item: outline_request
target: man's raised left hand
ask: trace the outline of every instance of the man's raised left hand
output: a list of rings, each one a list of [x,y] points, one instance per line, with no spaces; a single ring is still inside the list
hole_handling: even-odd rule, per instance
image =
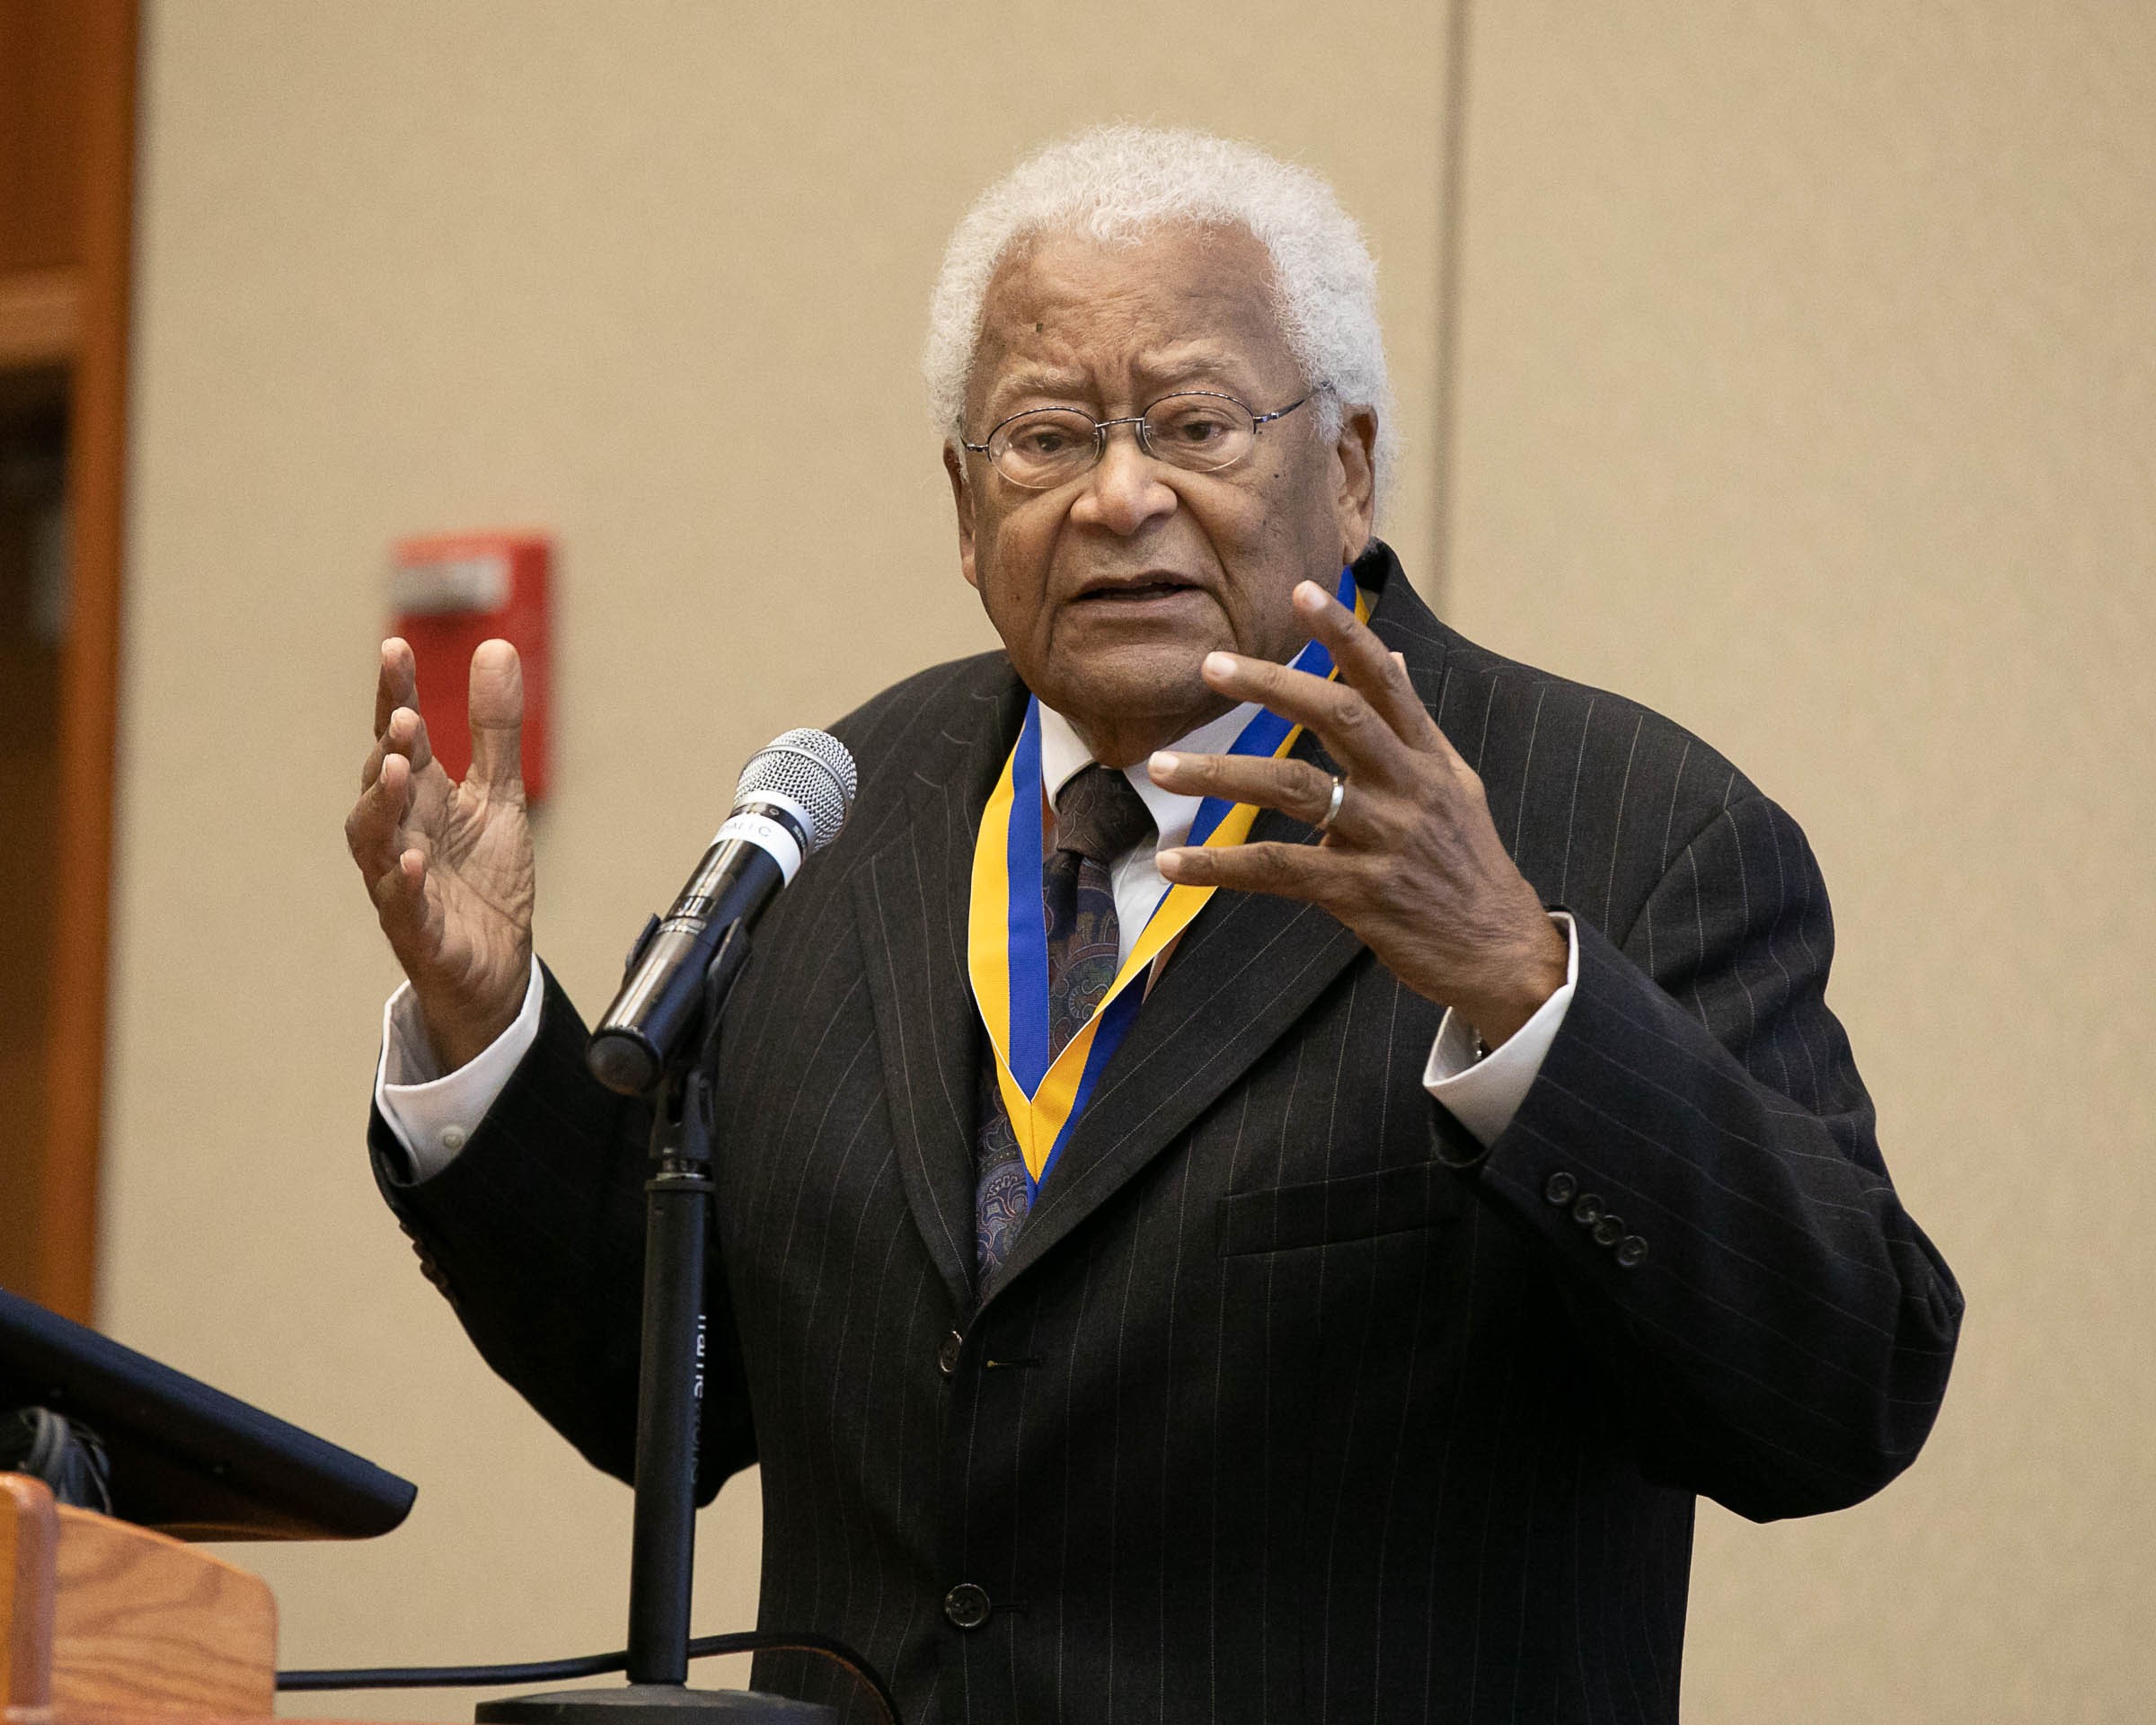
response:
[[[1297,612],[1332,654],[1340,674],[1333,682],[1267,660],[1218,652],[1207,655],[1202,672],[1208,686],[1233,701],[1253,701],[1313,730],[1342,769],[1347,789],[1320,845],[1266,843],[1164,850],[1156,861],[1170,881],[1268,893],[1319,905],[1351,929],[1408,987],[1461,1013],[1493,1049],[1512,1037],[1565,980],[1568,945],[1498,836],[1480,778],[1462,760],[1413,690],[1403,662],[1316,582],[1302,582],[1293,597]],[[1155,753],[1147,766],[1154,783],[1179,793],[1215,796],[1276,809],[1316,826],[1333,804],[1334,778],[1316,765],[1292,759]]]

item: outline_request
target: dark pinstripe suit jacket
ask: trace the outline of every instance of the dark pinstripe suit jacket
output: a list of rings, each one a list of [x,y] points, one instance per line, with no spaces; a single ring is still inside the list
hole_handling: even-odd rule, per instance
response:
[[[1872,1493],[1914,1457],[1944,1388],[1962,1303],[1950,1273],[1895,1197],[1843,1032],[1823,1002],[1833,935],[1825,889],[1797,825],[1708,747],[1643,708],[1486,653],[1436,621],[1381,545],[1357,570],[1381,594],[1373,622],[1485,785],[1500,832],[1542,896],[1579,919],[1578,991],[1518,1118],[1488,1154],[1425,1096],[1418,1077],[1439,1017],[1321,911],[1224,892],[1187,934],[1110,1067],[988,1298],[975,1296],[970,1154],[980,1038],[963,961],[975,822],[1014,734],[1023,694],[1001,654],[941,666],[893,688],[838,725],[862,769],[852,824],[772,909],[731,1011],[721,1063],[714,1336],[702,1486],[760,1462],[765,1514],[762,1621],[843,1636],[892,1676],[909,1721],[1666,1721],[1675,1717],[1694,1493],[1761,1519],[1835,1508]],[[550,978],[541,1040],[462,1155],[417,1186],[378,1118],[373,1137],[384,1188],[485,1357],[600,1468],[631,1467],[645,1146],[642,1117],[583,1075],[583,1026]],[[844,1703],[840,1685],[793,1658],[764,1658],[758,1685]],[[978,1628],[947,1622],[946,1591],[968,1581],[993,1603]],[[1606,1242],[1621,1233],[1648,1243],[1630,1268]],[[1271,814],[1259,834],[1309,836]]]

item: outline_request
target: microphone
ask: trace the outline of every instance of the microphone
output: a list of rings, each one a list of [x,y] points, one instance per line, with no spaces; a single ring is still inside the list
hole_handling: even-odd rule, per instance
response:
[[[710,963],[731,927],[751,925],[782,888],[790,883],[804,860],[839,835],[857,789],[856,767],[851,754],[836,739],[820,730],[797,728],[780,736],[749,760],[738,781],[732,809],[664,919],[653,918],[632,954],[623,984],[589,1040],[587,1067],[605,1087],[626,1095],[644,1094],[658,1084],[685,1036],[697,1028]]]

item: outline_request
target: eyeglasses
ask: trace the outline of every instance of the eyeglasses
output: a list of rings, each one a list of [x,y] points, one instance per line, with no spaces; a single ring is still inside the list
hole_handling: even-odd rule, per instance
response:
[[[985,455],[1003,478],[1024,489],[1045,490],[1067,482],[1090,471],[1103,456],[1111,428],[1132,425],[1141,449],[1150,457],[1191,472],[1218,472],[1246,458],[1255,443],[1259,428],[1286,417],[1312,399],[1314,391],[1287,406],[1260,416],[1232,396],[1210,392],[1182,392],[1159,399],[1138,415],[1097,421],[1079,410],[1056,408],[1027,411],[998,422],[983,443],[960,442],[968,451]]]

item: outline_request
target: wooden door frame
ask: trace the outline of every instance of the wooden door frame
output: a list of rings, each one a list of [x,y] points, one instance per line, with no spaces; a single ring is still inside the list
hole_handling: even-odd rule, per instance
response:
[[[77,328],[72,361],[66,484],[69,517],[69,612],[60,673],[59,785],[55,867],[58,881],[50,978],[46,1134],[37,1193],[38,1284],[31,1297],[76,1321],[92,1321],[95,1299],[98,1188],[104,1091],[125,512],[126,426],[139,25],[137,0],[79,0],[87,50],[82,132],[83,195]]]

